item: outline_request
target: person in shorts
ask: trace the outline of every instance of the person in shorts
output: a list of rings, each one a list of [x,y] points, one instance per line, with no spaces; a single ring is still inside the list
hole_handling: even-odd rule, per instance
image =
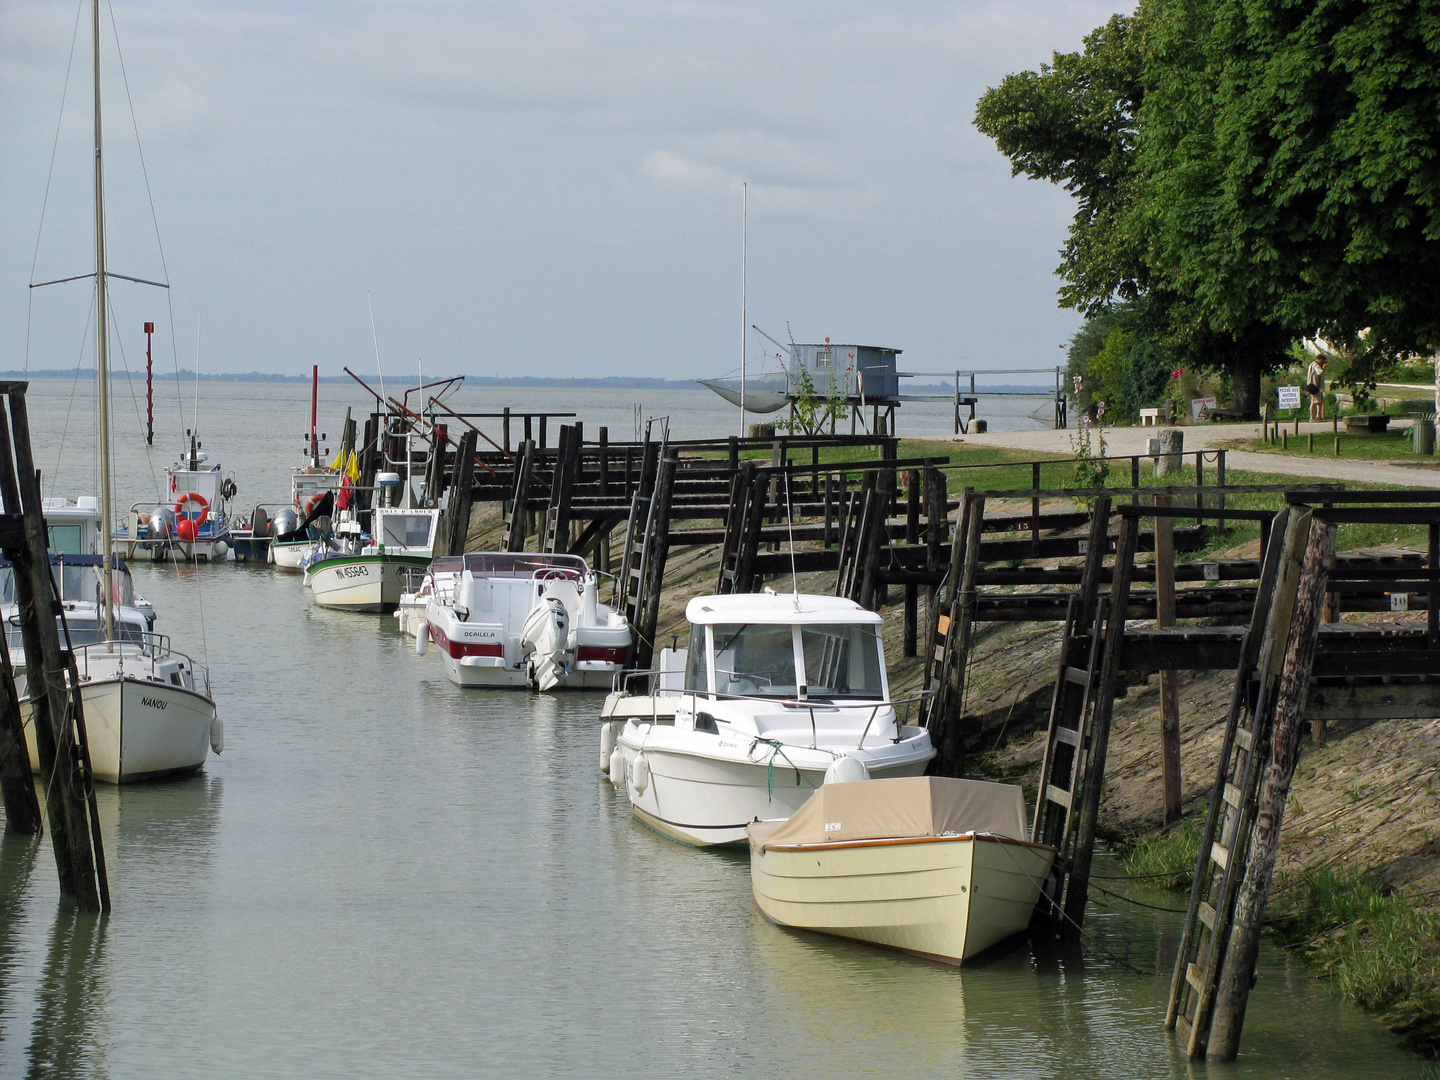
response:
[[[1324,378],[1326,366],[1326,357],[1322,354],[1315,357],[1307,367],[1305,389],[1311,400],[1309,420],[1314,421],[1321,421],[1325,420],[1324,409]]]

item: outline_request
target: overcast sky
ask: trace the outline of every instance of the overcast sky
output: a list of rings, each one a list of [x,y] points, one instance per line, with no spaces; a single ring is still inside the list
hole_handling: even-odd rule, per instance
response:
[[[114,14],[135,114],[132,122],[108,8],[102,8],[110,269],[146,279],[164,276],[135,143],[138,126],[168,270],[181,365],[194,366],[198,322],[203,370],[338,373],[343,364],[374,370],[368,293],[387,370],[482,374],[712,376],[737,368],[741,345],[741,180],[749,181],[749,319],[772,334],[902,347],[907,370],[1054,365],[1079,318],[1056,305],[1054,269],[1072,205],[1054,186],[1011,178],[1008,163],[971,125],[977,96],[1008,73],[1037,66],[1128,5],[1089,2],[829,3],[495,3],[115,2]],[[81,355],[89,282],[28,290],[27,285],[91,268],[89,0],[85,0],[38,254],[32,267],[77,14],[77,2],[2,2],[0,24],[0,370],[25,367],[28,312],[30,368],[70,368]],[[129,365],[143,352],[142,321],[162,323],[160,364],[170,367],[167,300],[159,290],[118,283],[112,300]],[[774,349],[750,334],[751,362]]]

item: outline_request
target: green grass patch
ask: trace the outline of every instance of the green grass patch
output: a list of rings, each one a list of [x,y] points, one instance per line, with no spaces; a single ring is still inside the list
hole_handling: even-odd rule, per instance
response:
[[[1304,953],[1321,973],[1333,978],[1346,997],[1365,1008],[1380,1014],[1383,1022],[1416,1049],[1435,1057],[1440,1051],[1440,916],[1417,909],[1407,897],[1386,890],[1378,879],[1369,875],[1346,875],[1324,868],[1279,882],[1268,918],[1281,938]]]
[[[1309,450],[1311,430],[1297,434],[1289,428],[1287,448],[1283,439],[1270,444],[1261,439],[1234,441],[1226,445],[1233,449],[1294,457],[1388,461],[1428,464],[1438,460],[1433,456],[1414,454],[1409,427],[1381,433],[1348,433],[1342,428],[1338,436],[1327,426],[1322,430],[1314,430],[1314,451]],[[1334,451],[1337,437],[1339,441],[1339,455]]]
[[[1189,889],[1199,852],[1203,822],[1193,818],[1179,821],[1161,832],[1138,838],[1127,838],[1118,844],[1118,854],[1127,872],[1134,877],[1150,879],[1159,887],[1175,890]]]

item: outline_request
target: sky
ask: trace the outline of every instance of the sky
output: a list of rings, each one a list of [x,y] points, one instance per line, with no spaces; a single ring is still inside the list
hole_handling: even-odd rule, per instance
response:
[[[227,3],[222,0],[119,0],[101,7],[109,267],[115,273],[171,283],[169,291],[116,281],[111,297],[123,364],[143,364],[143,321],[157,322],[156,364],[222,372],[374,371],[377,347],[385,369],[482,375],[712,377],[738,370],[742,345],[742,183],[747,189],[746,319],[775,337],[902,348],[902,371],[1053,367],[1081,319],[1057,305],[1055,268],[1074,205],[1058,187],[1011,176],[1009,162],[972,125],[976,99],[1007,74],[1042,64],[1126,5],[1083,2],[553,2]],[[89,0],[0,0],[0,370],[70,368],[94,352],[88,329],[91,283],[27,287],[93,269]],[[759,366],[777,350],[755,332],[745,334],[748,364]]]

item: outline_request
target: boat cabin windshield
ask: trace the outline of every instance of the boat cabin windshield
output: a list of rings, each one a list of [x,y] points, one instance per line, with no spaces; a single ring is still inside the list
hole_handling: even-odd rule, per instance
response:
[[[104,599],[98,557],[90,556],[87,561],[72,563],[52,560],[51,569],[63,600],[102,603]],[[134,605],[134,591],[128,570],[117,560],[113,576],[115,604]],[[13,566],[0,563],[0,602],[10,603],[17,602]]]
[[[386,548],[429,551],[432,546],[431,539],[437,517],[432,513],[422,511],[410,513],[387,509],[379,515],[381,522],[379,540]]]
[[[69,616],[60,630],[63,647],[65,640],[65,627],[68,627],[70,647],[77,649],[87,645],[97,644],[106,641],[104,621],[92,618],[77,618]],[[146,640],[147,628],[141,624],[116,620],[115,635],[116,640],[143,644]],[[5,629],[6,643],[9,650],[21,650],[24,646],[21,629],[17,616],[11,616],[6,622]]]
[[[818,700],[874,700],[884,698],[882,649],[876,626],[871,624],[719,624],[709,627],[711,650],[714,660],[714,694]],[[703,673],[692,666],[686,689],[705,690],[700,684]]]

